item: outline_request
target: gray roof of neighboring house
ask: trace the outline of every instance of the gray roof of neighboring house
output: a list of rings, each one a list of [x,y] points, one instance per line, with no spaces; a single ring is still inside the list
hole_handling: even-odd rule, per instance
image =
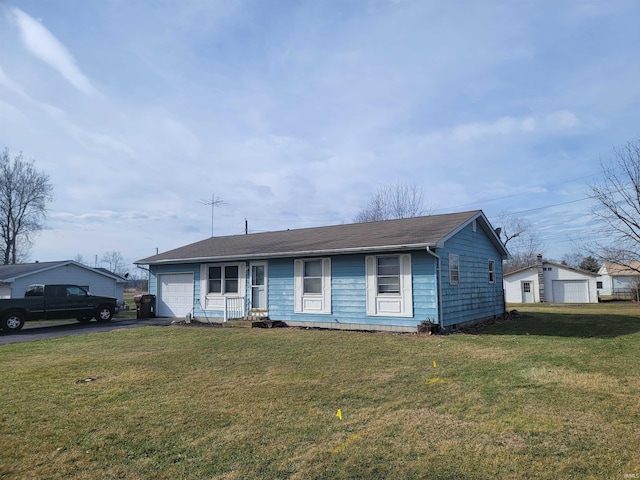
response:
[[[508,253],[481,210],[466,212],[363,223],[358,223],[239,235],[214,237],[139,260],[134,263],[147,265],[250,258],[259,258],[351,253],[372,251],[399,250],[433,247],[441,247],[446,240],[470,222],[477,219],[484,230],[493,241],[503,257],[507,257]]]
[[[64,261],[41,262],[18,264],[0,265],[0,282],[9,283],[14,281],[15,279],[65,265],[72,264],[96,272],[96,273],[114,278],[118,282],[124,282],[126,280],[118,275],[105,269],[99,268],[92,268],[70,260]]]
[[[19,264],[0,265],[0,281],[10,281],[23,276],[56,267],[65,263],[59,261],[57,262],[43,262]]]

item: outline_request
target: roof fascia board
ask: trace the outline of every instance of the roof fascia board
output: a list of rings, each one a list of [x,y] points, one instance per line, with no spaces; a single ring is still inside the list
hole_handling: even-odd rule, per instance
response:
[[[180,259],[169,259],[146,263],[140,262],[133,262],[138,265],[157,265],[187,263],[203,263],[227,261],[232,260],[281,258],[306,257],[325,255],[341,255],[363,253],[417,250],[421,250],[430,247],[435,247],[435,245],[423,243],[418,244],[400,245],[370,247],[362,248],[362,247],[343,249],[298,251],[271,253],[234,255],[211,257],[199,257]]]

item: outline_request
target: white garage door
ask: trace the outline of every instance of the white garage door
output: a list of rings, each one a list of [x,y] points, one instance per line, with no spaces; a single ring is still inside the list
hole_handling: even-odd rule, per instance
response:
[[[552,285],[553,293],[553,301],[559,303],[589,303],[588,292],[588,284],[586,280],[554,280]]]
[[[193,274],[188,273],[186,274],[160,274],[158,280],[158,296],[157,315],[161,317],[184,317],[193,309],[194,291],[194,281]]]

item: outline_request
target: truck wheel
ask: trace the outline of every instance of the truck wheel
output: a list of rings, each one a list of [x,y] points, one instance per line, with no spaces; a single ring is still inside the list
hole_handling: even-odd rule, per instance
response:
[[[106,305],[104,305],[99,307],[96,313],[95,319],[99,322],[108,322],[112,319],[113,313],[113,308]]]
[[[3,316],[2,320],[0,322],[0,328],[8,333],[13,333],[21,330],[24,325],[24,317],[21,313],[17,312],[10,312]]]

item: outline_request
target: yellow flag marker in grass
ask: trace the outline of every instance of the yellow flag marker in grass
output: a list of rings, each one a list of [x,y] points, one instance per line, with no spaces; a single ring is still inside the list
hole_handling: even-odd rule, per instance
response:
[[[433,362],[433,368],[437,368],[437,364],[435,360]]]
[[[341,421],[342,419],[342,414],[341,409],[338,409],[336,415]]]
[[[433,378],[426,379],[426,384],[445,383],[447,381],[439,377],[431,377]]]

